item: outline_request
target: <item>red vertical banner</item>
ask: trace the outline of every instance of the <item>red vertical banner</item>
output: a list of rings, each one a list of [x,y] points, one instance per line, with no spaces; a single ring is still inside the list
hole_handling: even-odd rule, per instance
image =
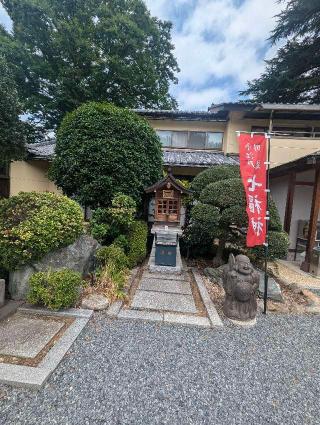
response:
[[[266,185],[267,181],[266,174],[266,169],[267,139],[265,135],[249,134],[240,134],[238,138],[239,145],[240,169],[242,181],[245,189],[247,204],[246,210],[248,217],[247,247],[253,247],[259,245],[263,245],[266,241],[266,231],[267,225],[266,221],[267,205],[267,198]]]

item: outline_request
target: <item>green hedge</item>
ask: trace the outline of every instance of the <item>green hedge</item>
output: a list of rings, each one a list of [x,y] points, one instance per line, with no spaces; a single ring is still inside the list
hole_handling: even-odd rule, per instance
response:
[[[74,195],[81,204],[91,206],[92,208],[110,206],[112,200],[117,193],[129,195],[139,204],[145,188],[161,179],[163,162],[162,158],[161,143],[155,131],[146,120],[130,110],[117,107],[109,103],[88,102],[65,116],[58,131],[55,155],[50,174],[58,186],[62,188],[67,195]]]
[[[244,188],[241,179],[235,179],[229,179],[220,181],[215,183],[211,183],[206,187],[202,190],[200,197],[201,202],[207,204],[211,204],[223,208],[236,205],[243,206],[245,209],[246,201]]]
[[[116,244],[112,244],[110,245],[105,247],[101,247],[101,248],[97,250],[96,255],[97,259],[102,267],[107,265],[109,263],[113,263],[116,269],[118,270],[122,270],[128,267],[128,259],[123,250],[121,247],[114,245]]]
[[[90,223],[90,230],[93,237],[98,240],[101,244],[106,245],[110,244],[116,238],[127,233],[134,222],[134,218],[137,209],[136,202],[129,196],[121,194],[117,194],[112,200],[111,207],[105,208],[97,208],[93,213]]]
[[[131,268],[142,262],[145,259],[147,251],[147,244],[148,228],[146,223],[141,221],[135,221],[130,230],[128,237],[128,252],[127,254],[129,262],[129,267]]]
[[[269,231],[269,238],[268,259],[271,260],[285,258],[287,254],[289,246],[289,238],[286,232],[273,231]],[[250,248],[249,253],[260,259],[264,258],[264,246],[258,246],[251,249]]]
[[[62,269],[64,270],[57,271],[39,272],[32,275],[29,281],[30,288],[28,293],[27,300],[32,304],[42,305],[51,309],[57,310],[74,306],[79,296],[80,289],[84,282],[81,277],[81,274],[68,269]]]
[[[0,201],[0,266],[8,270],[15,270],[23,265],[40,259],[48,253],[61,247],[66,246],[72,243],[80,236],[83,231],[83,213],[80,206],[74,201],[64,196],[58,195],[51,193],[22,192],[16,196]]]
[[[193,192],[195,199],[199,199],[202,190],[206,187],[211,183],[217,182],[221,180],[229,179],[240,178],[240,170],[238,166],[231,166],[226,165],[222,166],[215,166],[208,169],[198,174],[194,179],[191,184],[190,188]]]

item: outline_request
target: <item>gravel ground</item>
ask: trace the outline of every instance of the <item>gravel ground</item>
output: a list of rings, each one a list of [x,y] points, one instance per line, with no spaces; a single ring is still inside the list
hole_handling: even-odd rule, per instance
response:
[[[261,424],[318,424],[320,412],[320,357],[319,342],[320,322],[318,316],[261,316],[256,327],[249,329],[239,329],[231,326],[218,330],[212,330],[120,320],[108,320],[101,314],[95,316],[44,388],[37,392],[24,389],[14,389],[0,385],[0,424],[60,425],[107,424],[115,425],[164,424],[176,425],[201,424],[216,425]]]

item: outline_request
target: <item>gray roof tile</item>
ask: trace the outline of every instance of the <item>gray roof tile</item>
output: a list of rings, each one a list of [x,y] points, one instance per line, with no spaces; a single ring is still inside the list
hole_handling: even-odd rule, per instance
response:
[[[195,151],[173,150],[167,150],[163,152],[164,165],[181,166],[204,167],[208,167],[214,165],[239,165],[238,157],[234,156],[225,156],[222,152],[206,151]],[[55,148],[55,141],[42,142],[44,143],[28,144],[28,151],[31,157],[39,159],[53,159]]]

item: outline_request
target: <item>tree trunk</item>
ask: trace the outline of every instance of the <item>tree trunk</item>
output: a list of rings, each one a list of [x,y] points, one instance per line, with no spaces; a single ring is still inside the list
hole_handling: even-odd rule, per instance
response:
[[[218,267],[224,264],[223,257],[223,252],[225,247],[226,241],[227,240],[223,237],[222,236],[219,240],[219,243],[216,255],[214,259],[213,260],[213,267]]]

